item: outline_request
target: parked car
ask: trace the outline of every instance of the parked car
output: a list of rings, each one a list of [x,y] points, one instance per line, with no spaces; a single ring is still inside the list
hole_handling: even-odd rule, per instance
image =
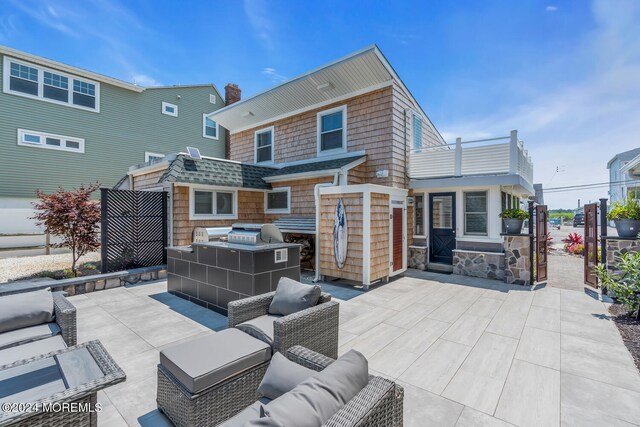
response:
[[[584,213],[577,213],[574,215],[573,222],[573,227],[584,226],[584,224],[585,218]]]
[[[549,220],[549,224],[551,228],[560,229],[560,228],[562,224],[561,218],[556,217],[554,218],[550,218]]]

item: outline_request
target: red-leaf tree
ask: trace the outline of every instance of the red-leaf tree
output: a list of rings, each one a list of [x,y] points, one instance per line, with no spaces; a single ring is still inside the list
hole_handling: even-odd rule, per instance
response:
[[[92,193],[99,188],[99,183],[84,187],[84,184],[75,190],[67,191],[60,187],[57,191],[47,194],[37,190],[39,201],[32,203],[37,213],[32,219],[36,220],[38,226],[43,226],[48,233],[61,237],[63,242],[52,245],[56,247],[66,247],[72,250],[72,270],[74,277],[78,275],[76,265],[79,258],[89,252],[96,250],[100,245],[98,234],[98,225],[100,221],[100,211],[99,202],[90,199]]]

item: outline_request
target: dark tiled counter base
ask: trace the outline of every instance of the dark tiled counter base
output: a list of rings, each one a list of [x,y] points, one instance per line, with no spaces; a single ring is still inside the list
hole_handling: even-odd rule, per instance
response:
[[[276,290],[280,277],[288,277],[296,280],[300,280],[300,247],[296,245],[281,245],[288,249],[287,262],[275,263],[274,249],[263,250],[219,247],[209,244],[201,244],[192,247],[168,248],[167,252],[168,258],[168,292],[226,315],[228,302]]]

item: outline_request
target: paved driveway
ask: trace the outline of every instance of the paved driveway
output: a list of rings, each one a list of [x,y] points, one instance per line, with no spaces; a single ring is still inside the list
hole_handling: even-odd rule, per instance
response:
[[[522,426],[629,426],[640,421],[640,376],[613,323],[608,319],[605,305],[585,293],[549,287],[532,291],[522,287],[502,285],[498,282],[451,275],[440,275],[412,270],[406,276],[341,303],[340,353],[355,347],[369,359],[371,371],[395,379],[405,387],[405,426],[498,426],[511,424]],[[160,426],[169,424],[156,408],[156,368],[159,350],[170,344],[219,330],[227,324],[225,317],[168,294],[165,281],[74,296],[69,299],[78,307],[79,342],[99,338],[127,374],[127,381],[100,392],[98,398],[105,408],[99,416],[99,426]]]

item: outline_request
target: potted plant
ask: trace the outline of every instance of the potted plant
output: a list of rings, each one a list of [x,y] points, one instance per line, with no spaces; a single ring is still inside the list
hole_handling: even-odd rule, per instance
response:
[[[617,231],[619,237],[637,237],[638,233],[640,230],[640,202],[634,198],[629,198],[621,202],[614,202],[611,207],[611,209],[607,215],[607,220],[614,221]]]
[[[520,234],[521,232],[524,220],[529,218],[528,212],[518,208],[513,208],[504,210],[500,213],[500,217],[503,219],[505,225],[507,234]]]

